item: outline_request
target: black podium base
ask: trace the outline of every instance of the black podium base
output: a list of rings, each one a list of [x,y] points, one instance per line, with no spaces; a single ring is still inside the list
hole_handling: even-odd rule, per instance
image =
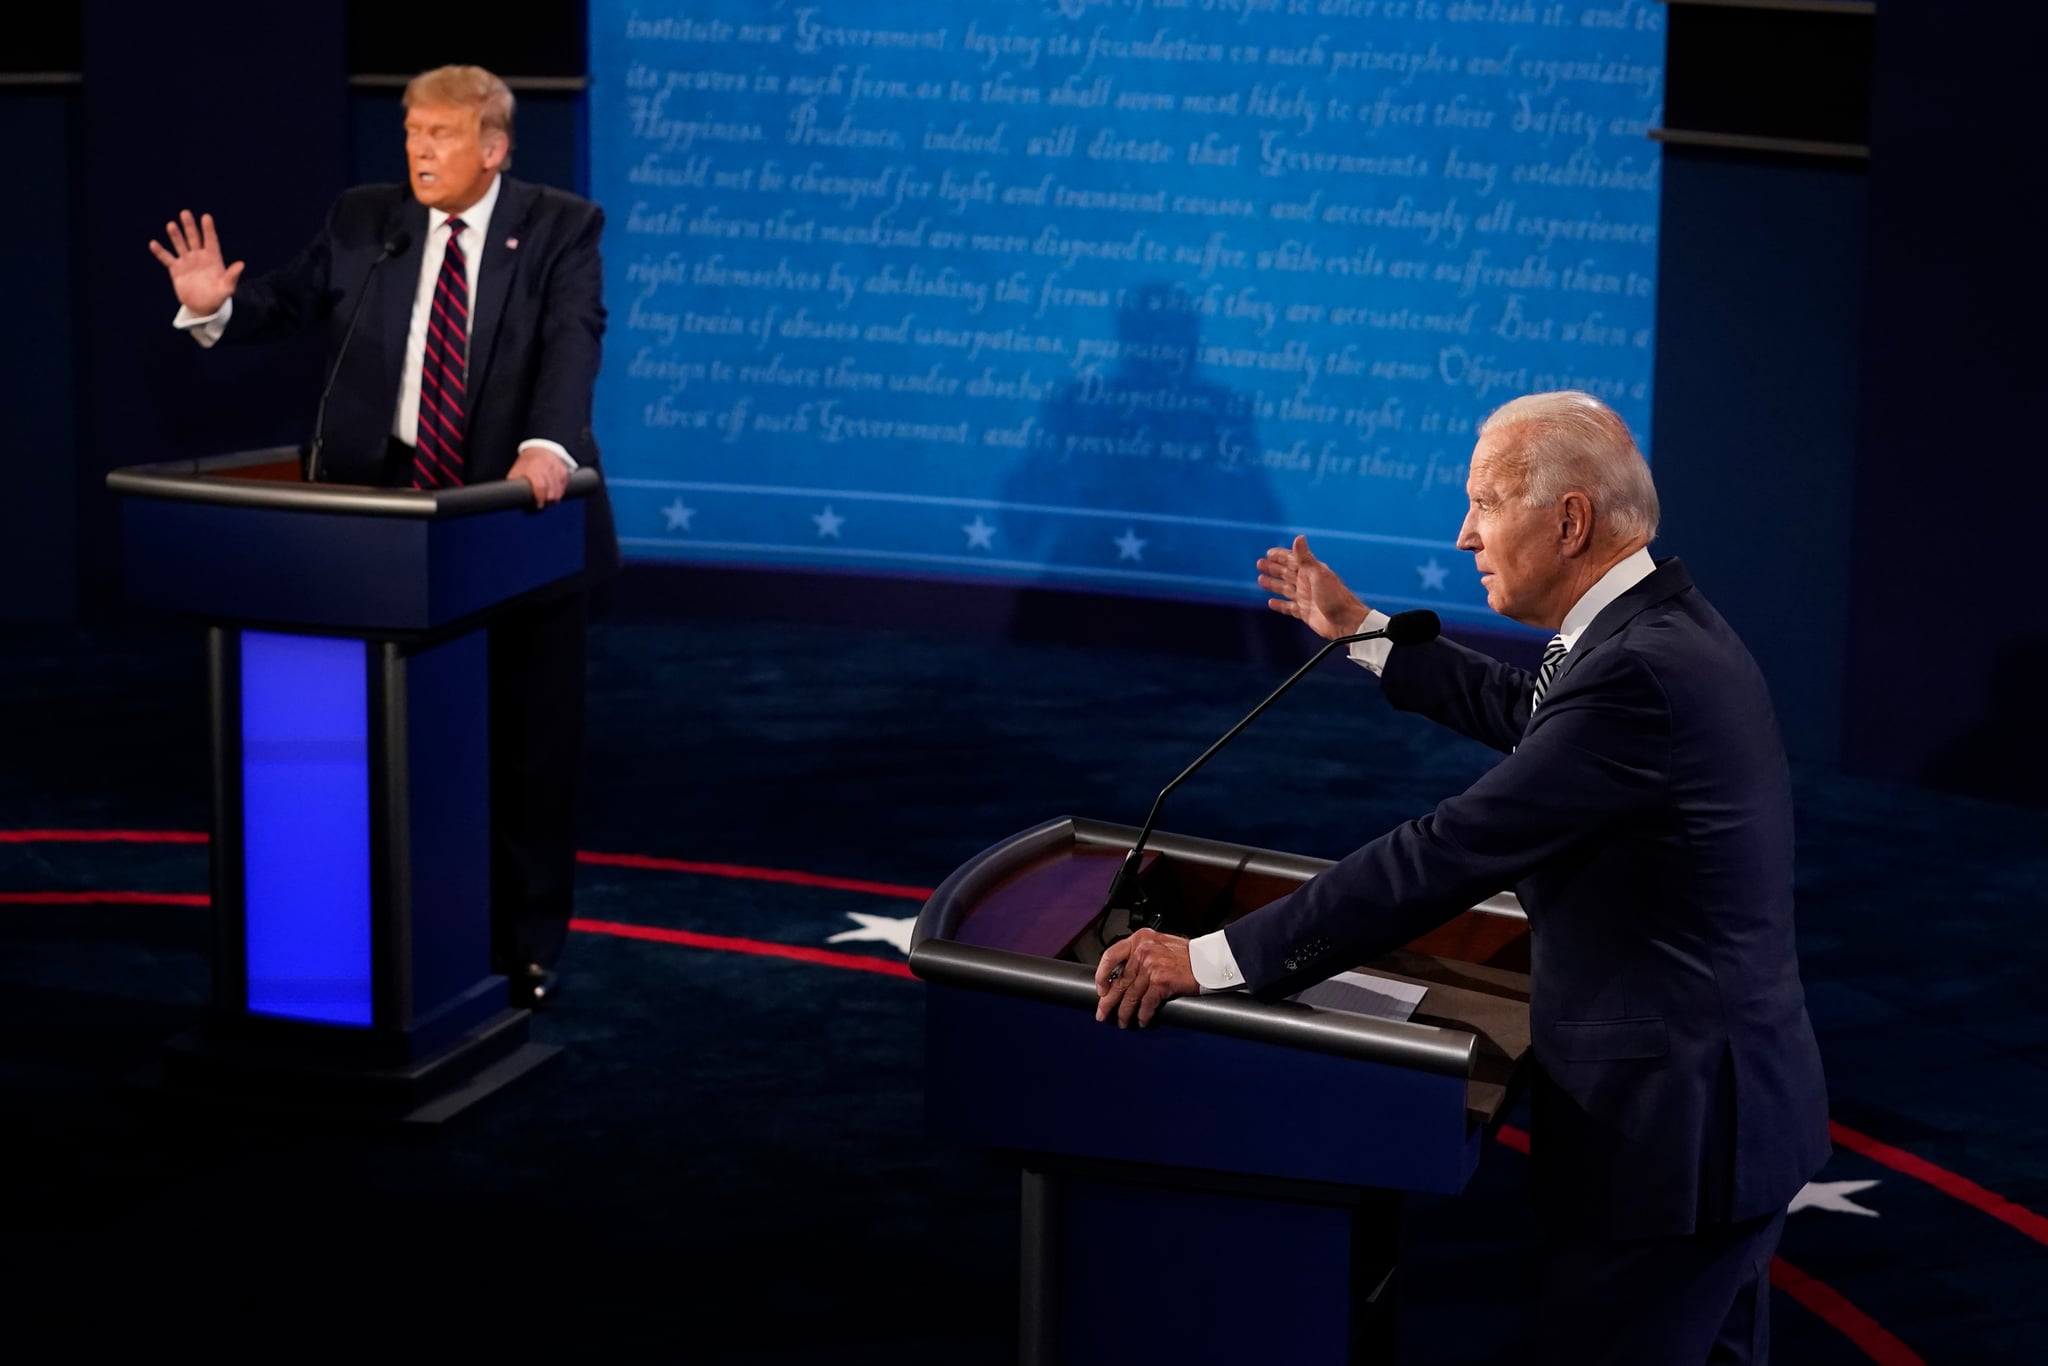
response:
[[[131,1079],[154,1099],[194,1109],[332,1125],[428,1129],[442,1124],[553,1059],[561,1049],[529,1042],[530,1011],[508,1008],[430,1055],[407,1061],[365,1060],[355,1048],[307,1049],[300,1031],[271,1028],[269,1022],[242,1020],[204,1024],[165,1041],[160,1063]]]

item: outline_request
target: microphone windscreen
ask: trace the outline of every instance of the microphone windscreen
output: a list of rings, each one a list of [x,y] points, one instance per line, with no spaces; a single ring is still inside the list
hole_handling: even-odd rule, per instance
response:
[[[392,234],[383,245],[383,256],[387,259],[403,255],[410,247],[412,240],[409,232],[401,230]]]
[[[1441,623],[1437,614],[1431,610],[1419,609],[1400,612],[1390,618],[1385,629],[1387,639],[1396,646],[1424,644],[1437,638],[1441,630]]]

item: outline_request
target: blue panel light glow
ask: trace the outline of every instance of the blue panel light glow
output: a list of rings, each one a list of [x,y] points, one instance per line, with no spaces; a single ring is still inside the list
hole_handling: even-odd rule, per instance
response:
[[[366,645],[358,640],[243,632],[241,639],[243,838],[248,1010],[257,1013],[326,1023],[364,1025],[372,1023],[370,919],[368,725]]]

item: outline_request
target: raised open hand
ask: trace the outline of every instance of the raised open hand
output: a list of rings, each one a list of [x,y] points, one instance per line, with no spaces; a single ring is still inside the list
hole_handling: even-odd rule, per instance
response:
[[[239,261],[224,267],[217,231],[210,213],[196,219],[189,210],[181,212],[179,219],[166,224],[170,249],[155,241],[149,243],[152,254],[167,267],[178,301],[193,313],[204,317],[213,314],[232,296],[246,263]]]
[[[1267,602],[1272,610],[1295,617],[1326,640],[1358,632],[1368,612],[1365,604],[1349,591],[1337,574],[1312,554],[1305,536],[1297,536],[1291,548],[1271,548],[1257,562],[1259,586],[1276,595]]]

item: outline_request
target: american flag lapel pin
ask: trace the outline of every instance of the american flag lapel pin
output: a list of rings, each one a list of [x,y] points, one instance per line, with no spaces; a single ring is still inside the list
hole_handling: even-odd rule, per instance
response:
[[[518,239],[515,237],[508,237],[505,242],[505,246],[507,250],[516,250],[518,246]]]

